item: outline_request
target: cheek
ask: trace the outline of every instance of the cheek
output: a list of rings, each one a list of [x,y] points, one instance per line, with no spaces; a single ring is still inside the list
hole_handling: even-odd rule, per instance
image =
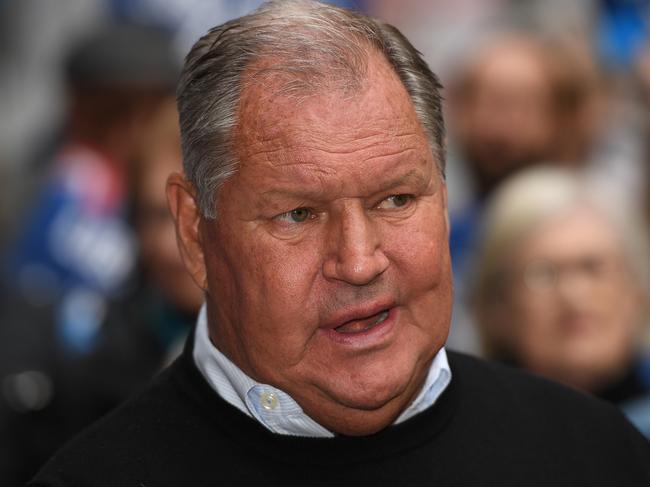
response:
[[[432,325],[440,332],[446,332],[448,322],[450,318],[453,291],[446,222],[443,214],[439,210],[435,212],[431,211],[423,214],[428,218],[421,218],[414,222],[407,228],[399,228],[386,238],[387,246],[386,252],[394,268],[394,277],[403,299],[408,303],[414,321],[427,331]],[[432,218],[427,215],[437,215]]]
[[[275,355],[274,363],[292,363],[303,349],[308,336],[312,333],[315,319],[311,304],[314,275],[318,270],[316,259],[320,252],[311,245],[289,245],[266,236],[253,234],[234,242],[229,242],[221,247],[224,257],[219,259],[221,268],[214,274],[227,276],[227,282],[215,283],[219,288],[225,288],[226,292],[215,298],[223,303],[235,303],[229,313],[232,323],[238,327],[237,333],[252,357],[259,357],[259,363]]]
[[[253,305],[257,307],[257,329],[250,329],[247,335],[256,347],[254,363],[256,368],[261,375],[279,383],[286,379],[287,374],[296,374],[302,367],[310,350],[310,345],[318,327],[321,304],[329,299],[328,289],[319,278],[322,263],[320,259],[321,251],[318,247],[318,242],[303,242],[301,245],[257,248],[256,252],[267,257],[258,261],[256,268],[257,279],[264,284],[258,288],[259,292]]]
[[[399,271],[409,273],[404,278],[404,282],[416,283],[433,289],[450,278],[450,260],[448,246],[448,237],[446,220],[439,210],[429,210],[423,213],[406,228],[398,227],[389,229],[384,236],[384,240],[388,257],[397,267]]]
[[[519,345],[518,346],[529,352],[533,349],[546,348],[547,342],[554,343],[554,337],[560,327],[558,315],[559,311],[552,300],[544,299],[538,296],[533,296],[526,292],[513,294],[512,304],[510,308],[512,312],[509,320],[511,324],[509,331],[511,335]]]
[[[601,318],[605,329],[609,331],[609,336],[630,336],[634,334],[641,318],[641,302],[638,296],[638,291],[623,283],[618,288],[614,289],[607,298],[599,300],[599,309]]]
[[[318,274],[320,262],[319,257],[321,253],[316,242],[304,242],[300,245],[293,245],[271,238],[267,236],[257,239],[253,238],[250,244],[245,250],[246,254],[253,256],[250,261],[246,263],[242,278],[246,280],[243,287],[250,293],[251,288],[256,292],[248,297],[266,307],[271,316],[282,316],[286,314],[297,313],[305,306],[312,291],[314,277]]]

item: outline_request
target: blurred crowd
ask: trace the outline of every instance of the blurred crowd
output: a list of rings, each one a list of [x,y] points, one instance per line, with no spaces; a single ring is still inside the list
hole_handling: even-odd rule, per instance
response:
[[[331,1],[362,10],[397,26],[420,50],[443,82],[449,147],[447,176],[456,301],[449,347],[519,367],[614,403],[650,438],[650,250],[647,232],[650,218],[650,3],[642,0],[404,0]],[[64,0],[58,2],[2,0],[0,6],[0,204],[0,485],[22,485],[62,443],[137,391],[178,353],[202,302],[202,294],[183,270],[163,190],[168,173],[181,170],[180,138],[174,98],[175,84],[185,51],[208,28],[255,8],[260,1]]]

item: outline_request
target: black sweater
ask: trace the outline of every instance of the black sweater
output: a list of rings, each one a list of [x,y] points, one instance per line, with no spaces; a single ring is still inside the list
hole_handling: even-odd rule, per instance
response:
[[[304,438],[275,435],[222,400],[211,388],[194,365],[190,348],[144,392],[96,424],[56,454],[29,486],[191,487],[210,486],[373,486],[650,486],[650,444],[610,405],[525,374],[454,353],[448,353],[453,379],[435,406],[405,422],[367,437]]]

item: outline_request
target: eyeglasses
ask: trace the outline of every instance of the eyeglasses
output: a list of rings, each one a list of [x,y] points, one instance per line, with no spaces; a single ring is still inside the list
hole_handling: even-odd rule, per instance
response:
[[[563,279],[569,278],[594,286],[601,287],[615,282],[615,278],[620,274],[623,266],[620,258],[610,256],[592,255],[573,260],[561,262],[556,262],[548,260],[538,260],[528,263],[525,267],[521,276],[525,288],[536,293],[547,293],[556,290]]]

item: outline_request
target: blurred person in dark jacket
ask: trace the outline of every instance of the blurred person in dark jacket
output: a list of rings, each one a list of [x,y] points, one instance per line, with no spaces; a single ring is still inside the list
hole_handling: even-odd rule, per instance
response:
[[[117,388],[111,400],[113,406],[146,382],[178,353],[203,301],[203,294],[186,271],[179,254],[173,220],[167,206],[165,183],[170,172],[181,171],[180,137],[175,99],[169,96],[158,108],[152,122],[144,133],[145,149],[141,154],[133,176],[134,184],[134,227],[139,249],[139,269],[138,278],[130,293],[113,302],[102,330],[102,342],[91,358],[108,378],[101,389],[108,392],[112,383]],[[121,373],[116,373],[116,368],[138,376],[126,381]]]
[[[120,293],[134,268],[135,258],[135,242],[127,221],[130,164],[140,149],[143,129],[150,120],[154,109],[166,95],[173,92],[178,70],[168,36],[156,28],[132,25],[115,24],[85,40],[71,50],[65,65],[69,95],[68,119],[64,139],[47,170],[44,184],[29,211],[19,219],[3,260],[2,277],[26,303],[35,305],[54,304],[59,342],[72,353],[84,354],[92,350],[96,331],[104,316],[107,298]]]
[[[7,313],[0,332],[2,347],[3,396],[0,401],[0,457],[0,484],[10,486],[23,484],[53,451],[87,425],[105,414],[142,387],[175,355],[194,321],[202,300],[202,293],[184,269],[176,243],[175,230],[165,197],[165,182],[169,173],[181,168],[180,139],[175,101],[171,95],[155,107],[149,124],[142,130],[143,147],[133,167],[133,222],[139,250],[139,262],[137,276],[126,295],[108,302],[106,314],[98,330],[94,349],[86,355],[70,354],[50,344],[55,343],[52,306],[28,307],[5,299],[5,304],[16,311]],[[33,345],[26,357],[23,352],[25,342]]]
[[[182,263],[176,242],[174,223],[167,206],[165,183],[170,172],[181,170],[180,136],[175,100],[171,95],[157,108],[151,121],[143,132],[143,150],[139,155],[133,176],[133,218],[139,253],[139,270],[130,292],[110,303],[93,352],[79,360],[66,360],[66,377],[62,380],[69,388],[64,395],[69,402],[68,411],[73,411],[78,430],[112,409],[145,385],[180,352],[181,346],[194,322],[203,299],[203,293],[192,280]]]
[[[162,305],[147,305],[138,297],[132,307],[150,316],[153,308],[171,322],[164,333],[147,321],[127,320],[126,297],[144,293],[145,279],[137,277],[137,240],[130,222],[132,178],[141,159],[146,181],[159,163],[166,176],[170,164],[159,157],[162,152],[179,164],[178,129],[168,107],[178,73],[168,37],[157,29],[135,26],[114,26],[79,45],[70,55],[67,67],[71,96],[67,136],[56,156],[45,184],[31,212],[19,222],[18,232],[4,257],[0,311],[0,485],[22,485],[52,452],[81,428],[112,408],[158,371],[172,341],[186,332],[182,324],[191,311],[187,306],[175,315]],[[143,195],[137,208],[153,204]],[[172,117],[172,128],[161,132],[160,125],[169,126]],[[168,309],[177,309],[174,299]]]
[[[497,191],[487,208],[472,295],[475,314],[486,356],[517,366],[593,394],[620,406],[646,434],[650,436],[650,360],[647,347],[648,304],[650,271],[647,236],[642,220],[619,201],[608,198],[606,189],[595,186],[568,169],[540,167],[525,171],[508,180]]]

